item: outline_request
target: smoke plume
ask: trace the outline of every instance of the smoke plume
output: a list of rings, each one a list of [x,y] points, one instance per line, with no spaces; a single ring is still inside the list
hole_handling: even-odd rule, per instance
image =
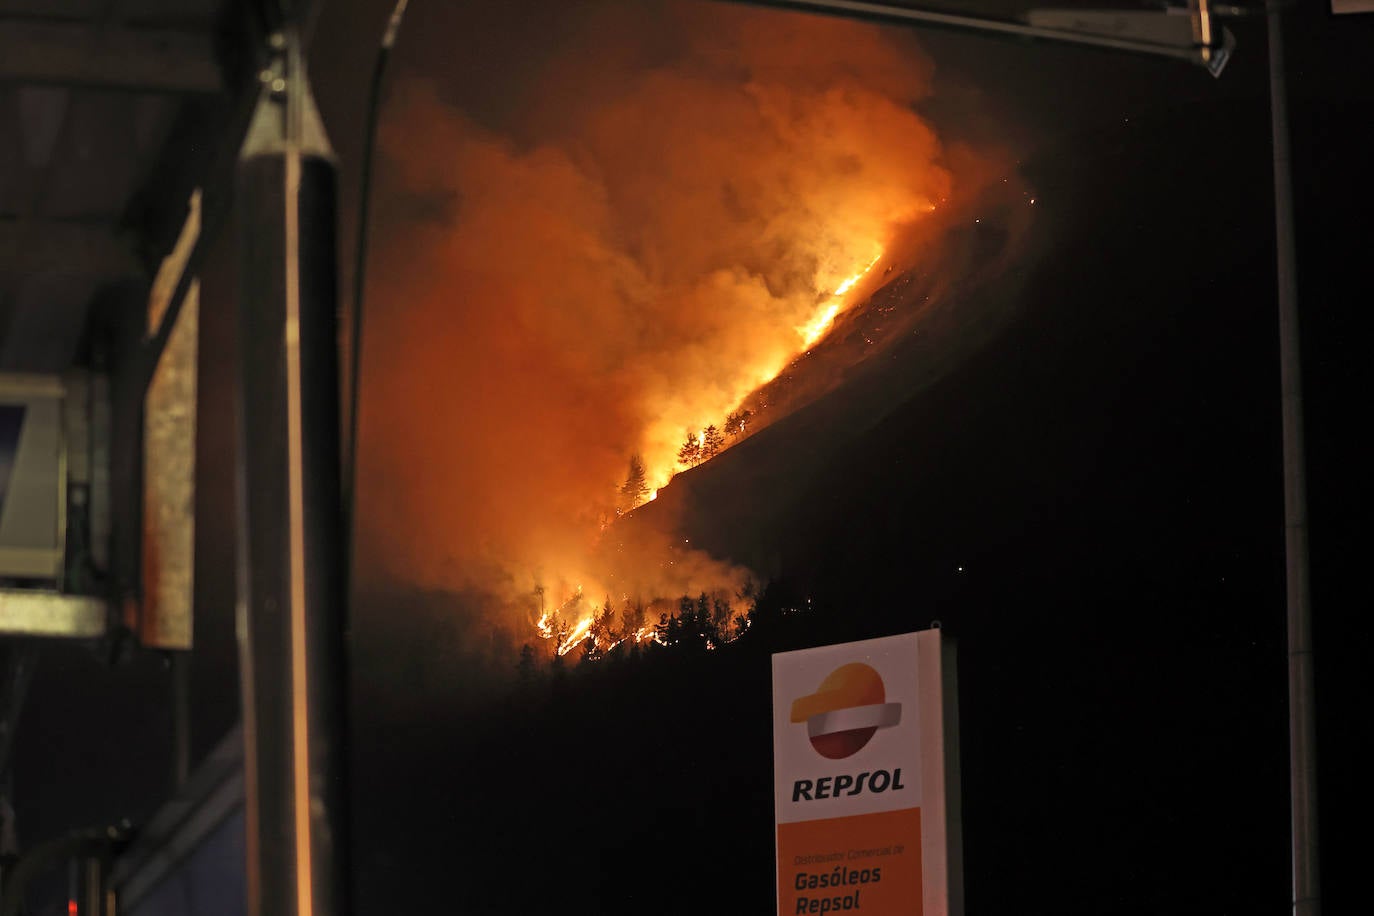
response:
[[[383,164],[370,286],[362,427],[363,551],[384,574],[431,586],[529,595],[537,585],[564,597],[580,584],[597,603],[603,591],[651,597],[737,586],[745,573],[678,545],[668,560],[669,532],[618,548],[621,570],[596,569],[590,556],[608,536],[631,455],[642,455],[651,488],[666,484],[685,434],[720,420],[805,348],[803,331],[845,282],[884,254],[899,233],[948,201],[955,189],[937,137],[916,109],[930,86],[930,65],[902,34],[850,22],[715,3],[569,3],[559,18],[561,42],[484,69],[460,59],[447,69],[438,53],[397,77],[382,127]],[[538,26],[519,2],[454,41],[453,57],[483,42],[483,28],[505,44]]]

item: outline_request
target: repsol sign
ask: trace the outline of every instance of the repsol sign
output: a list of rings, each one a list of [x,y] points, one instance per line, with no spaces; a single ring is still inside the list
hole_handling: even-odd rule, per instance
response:
[[[799,779],[794,782],[792,793],[792,802],[856,796],[862,794],[879,794],[890,790],[895,791],[905,788],[902,779],[902,771],[900,767],[890,771],[883,769],[861,772],[857,775],[841,774],[813,779]]]

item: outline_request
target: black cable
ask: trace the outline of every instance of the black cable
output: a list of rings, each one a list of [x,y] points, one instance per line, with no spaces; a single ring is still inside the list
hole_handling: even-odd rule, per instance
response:
[[[351,346],[350,353],[348,404],[347,460],[342,498],[345,529],[351,546],[353,540],[354,512],[358,462],[359,388],[362,348],[363,310],[371,187],[377,123],[386,66],[408,4],[408,0],[397,0],[381,41],[372,74],[364,127],[364,145],[361,164],[359,214],[357,229],[354,265],[354,279],[350,321]]]

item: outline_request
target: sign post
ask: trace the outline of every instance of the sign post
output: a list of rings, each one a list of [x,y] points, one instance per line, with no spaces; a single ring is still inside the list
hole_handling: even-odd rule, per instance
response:
[[[953,648],[934,630],[773,655],[773,704],[778,916],[853,912],[865,916],[960,916],[962,909],[957,740]]]

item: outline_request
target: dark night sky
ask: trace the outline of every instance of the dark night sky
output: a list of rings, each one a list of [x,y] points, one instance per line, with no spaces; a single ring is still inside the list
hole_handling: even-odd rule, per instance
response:
[[[658,881],[669,882],[682,911],[701,911],[738,862],[750,876],[738,911],[767,912],[772,836],[768,817],[767,652],[794,645],[904,631],[941,619],[961,645],[969,912],[1284,912],[1287,905],[1281,492],[1270,163],[1263,28],[1240,21],[1236,57],[1222,78],[1155,60],[930,32],[917,37],[936,66],[932,97],[921,107],[945,140],[1005,145],[1044,200],[1051,249],[1027,266],[1019,316],[940,383],[899,399],[873,428],[846,431],[843,389],[683,483],[693,541],[772,556],[792,585],[827,608],[858,608],[717,660],[666,665],[628,678],[586,677],[554,700],[485,702],[459,645],[443,641],[443,600],[396,586],[367,596],[355,618],[358,771],[369,787],[357,809],[361,911],[468,901],[480,913],[514,901],[519,911],[668,912]],[[1357,328],[1374,291],[1368,272],[1374,17],[1333,20],[1313,4],[1294,21],[1290,57],[1308,436],[1326,887],[1332,901],[1355,895],[1362,864],[1352,843],[1362,766],[1352,750],[1368,741],[1370,587],[1362,572],[1371,455],[1360,434],[1371,383]],[[50,651],[19,733],[20,828],[39,835],[149,810],[164,793],[168,741],[166,674],[151,656],[114,671],[80,651]],[[498,124],[528,104],[539,60],[579,23],[576,4],[412,4],[393,71],[435,74],[477,120]],[[328,4],[314,52],[319,103],[342,161],[343,251],[351,251],[363,93],[388,0]],[[193,748],[203,755],[237,717],[230,527],[199,532]],[[226,243],[205,275],[203,382],[200,518],[232,518],[232,346],[233,246]],[[465,866],[524,883],[523,888],[436,891],[417,876]],[[808,478],[790,479],[785,456],[817,428],[832,430]],[[463,790],[466,780],[532,781],[506,809]],[[586,774],[593,796],[565,810],[552,797]],[[547,866],[532,877],[499,864],[530,848]],[[738,482],[762,467],[778,484],[741,494]],[[739,524],[712,525],[733,504]]]

